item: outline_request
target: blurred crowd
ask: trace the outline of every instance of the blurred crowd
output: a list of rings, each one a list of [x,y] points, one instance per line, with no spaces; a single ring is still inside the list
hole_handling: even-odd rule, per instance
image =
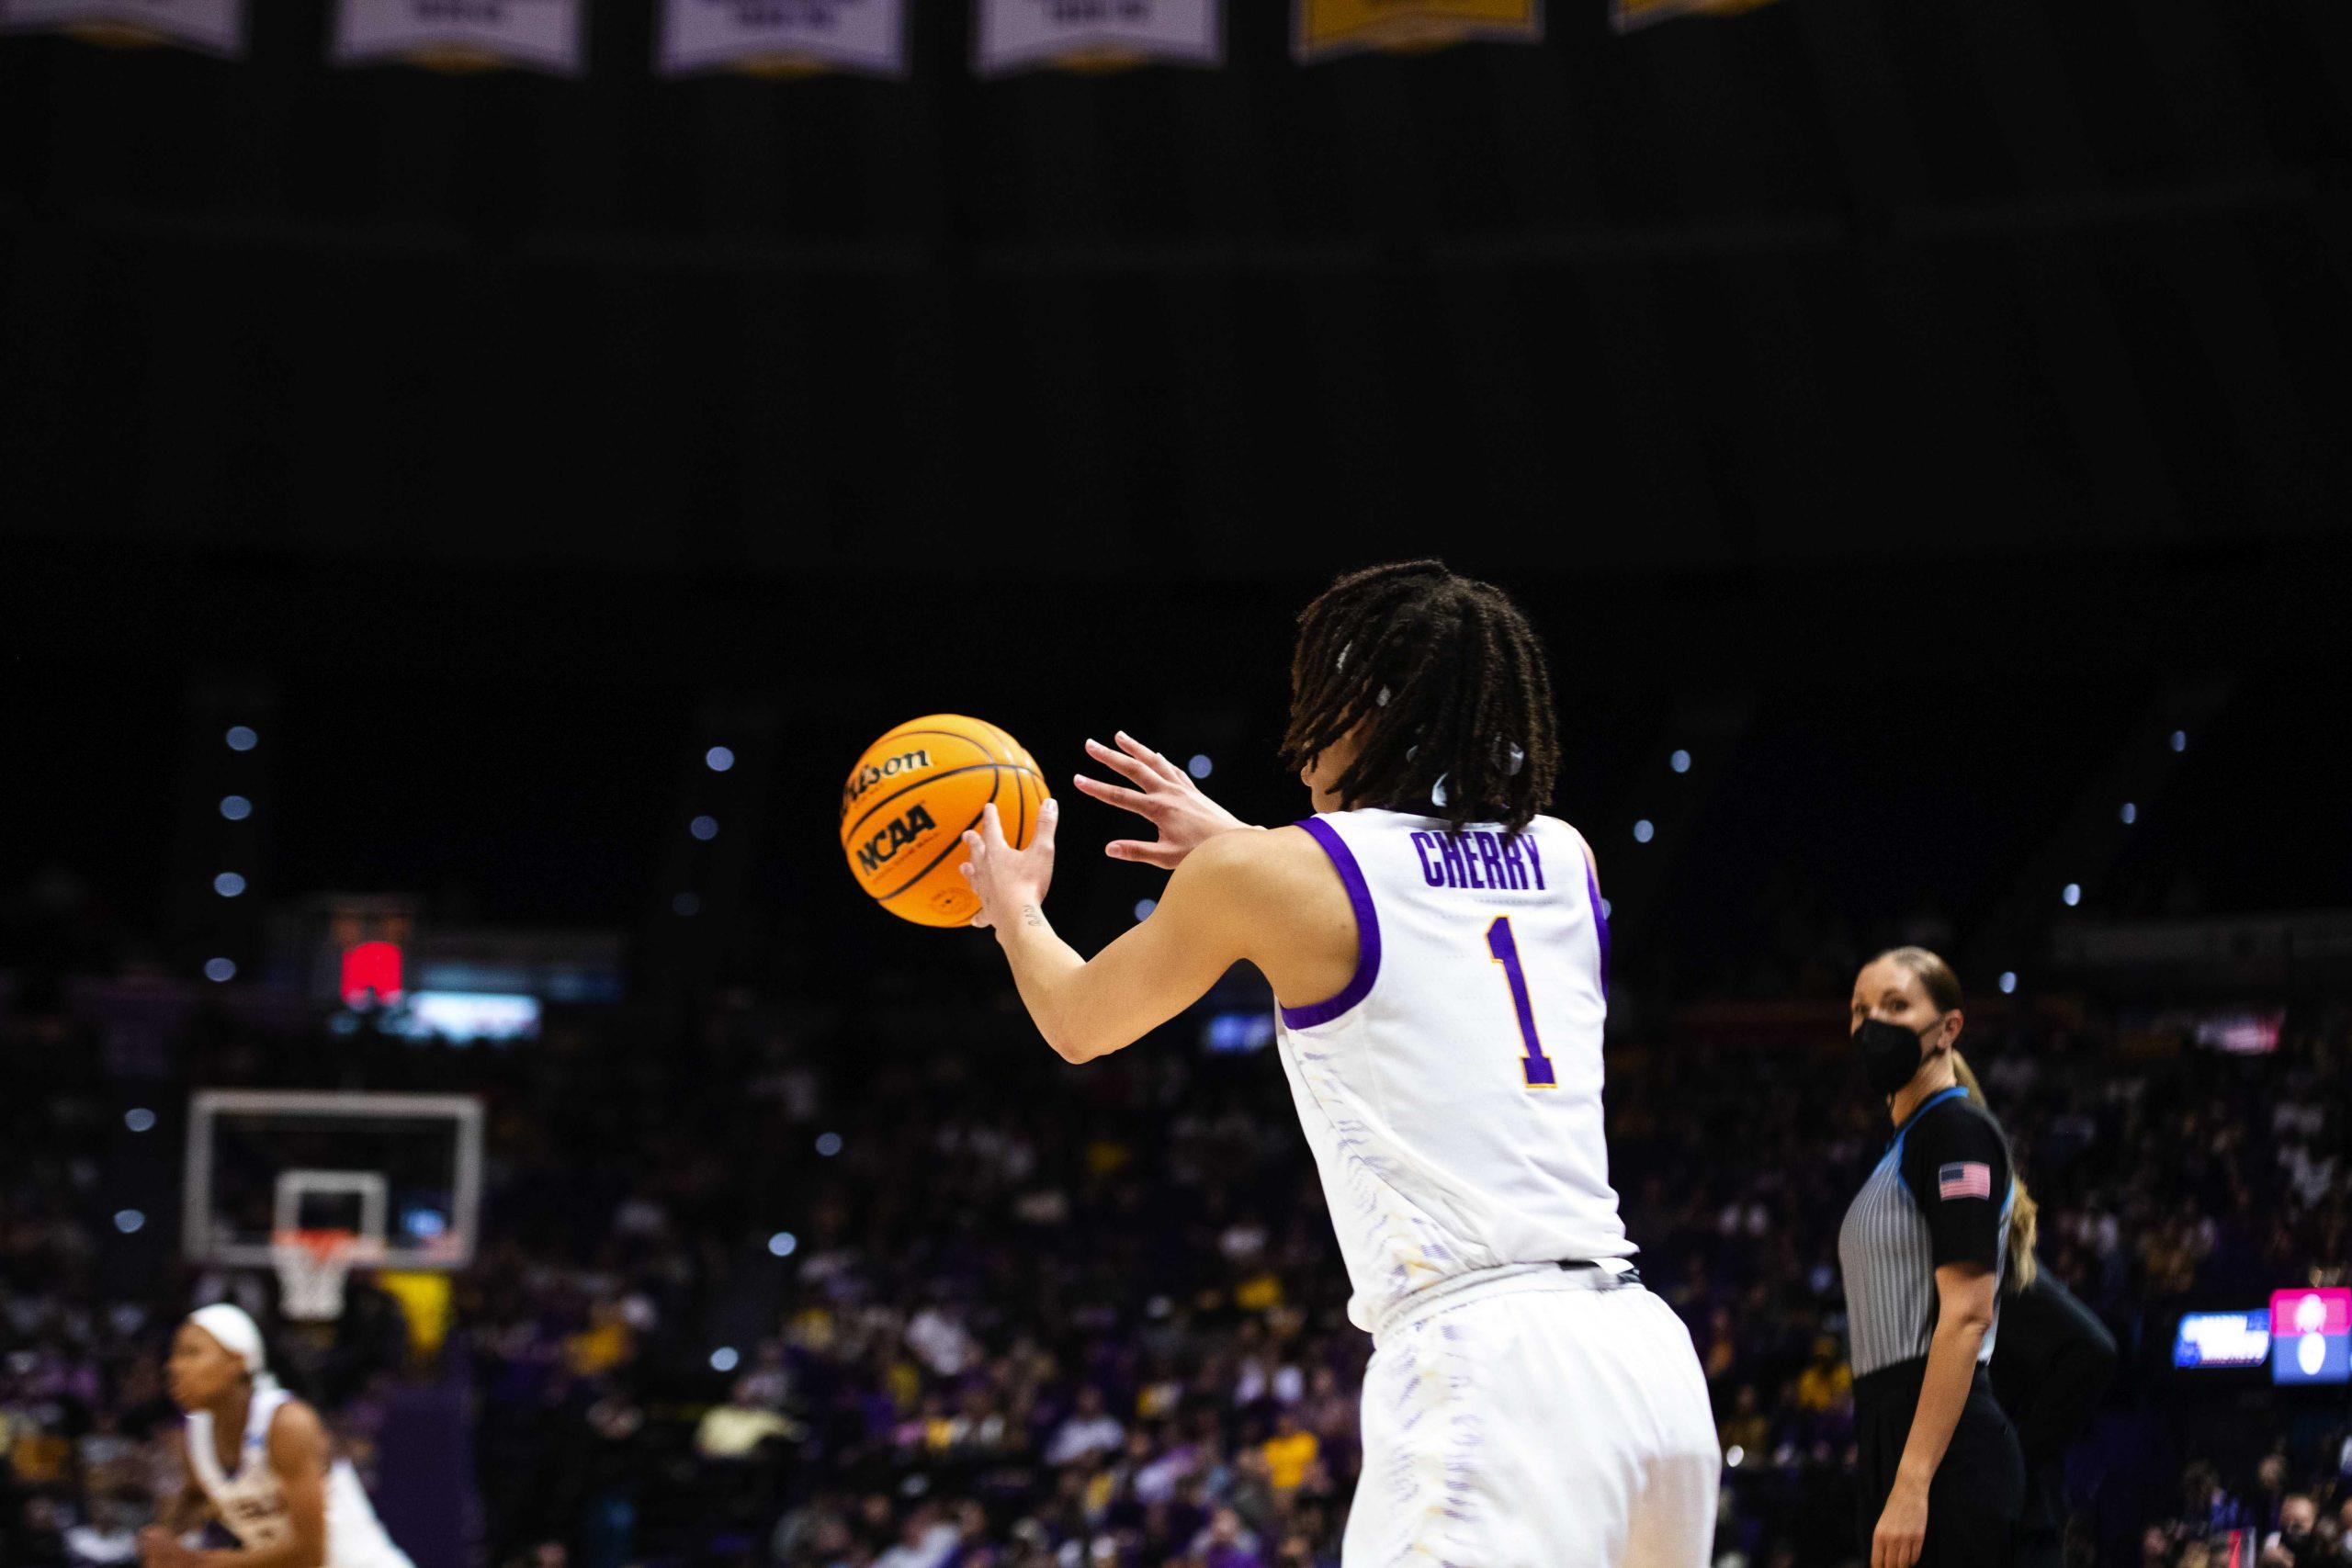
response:
[[[2352,1453],[2339,1445],[2331,1474],[2298,1476],[2284,1452],[2264,1455],[2248,1479],[2233,1487],[2212,1463],[2199,1459],[2182,1472],[2177,1506],[2144,1529],[2140,1544],[2139,1568],[2229,1568],[2235,1562],[2260,1568],[2301,1568],[2352,1562]]]
[[[458,1381],[472,1391],[482,1560],[540,1568],[718,1563],[808,1568],[1297,1568],[1335,1563],[1357,1465],[1355,1399],[1370,1341],[1344,1320],[1346,1281],[1280,1071],[1264,1054],[1212,1055],[1182,1029],[1083,1070],[1063,1066],[1006,1015],[890,1008],[851,1017],[724,993],[657,1047],[609,1019],[558,1013],[537,1043],[469,1049],[253,1024],[202,1000],[146,1046],[155,1082],[469,1089],[492,1104],[489,1231],[437,1350],[419,1359],[382,1327],[390,1303],[358,1283],[340,1340],[292,1348],[286,1359],[363,1461],[373,1461],[386,1397],[403,1383]],[[2125,1499],[2121,1457],[2083,1470],[2078,1561],[2091,1561],[2101,1490],[2146,1567],[2344,1562],[2352,1501],[2343,1411],[2253,1443],[2178,1431],[2146,1342],[2182,1302],[2263,1300],[2273,1283],[2340,1281],[2351,1247],[2352,1013],[2295,1011],[2276,1054],[2239,1056],[2134,1038],[2085,1010],[2053,1005],[1977,1019],[1963,1040],[2043,1204],[2041,1258],[2114,1328],[2127,1359],[2107,1420],[2174,1437],[2130,1450],[2166,1476],[2161,1498]],[[1727,1464],[1717,1561],[1724,1568],[1839,1564],[1852,1559],[1851,1401],[1834,1242],[1839,1214],[1888,1132],[1838,1051],[1834,1009],[1820,1046],[1730,1044],[1702,1021],[1656,1020],[1612,1051],[1609,1092],[1613,1168],[1645,1278],[1689,1323],[1713,1391]],[[28,1565],[127,1562],[175,1426],[154,1369],[169,1325],[199,1296],[231,1288],[117,1225],[124,1047],[64,989],[0,991],[0,1040],[13,1089],[0,1100],[0,1562]]]

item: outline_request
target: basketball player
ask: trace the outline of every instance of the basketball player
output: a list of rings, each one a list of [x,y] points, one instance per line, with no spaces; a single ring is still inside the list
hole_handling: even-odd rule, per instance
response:
[[[1607,1172],[1601,1100],[1607,934],[1590,852],[1573,827],[1544,815],[1558,758],[1546,661],[1530,626],[1501,592],[1423,560],[1343,576],[1300,616],[1284,761],[1297,768],[1317,815],[1291,828],[1248,829],[1201,795],[1182,769],[1126,736],[1090,753],[1136,787],[1078,780],[1085,794],[1147,817],[1159,838],[1113,845],[1113,855],[1173,868],[1155,910],[1090,961],[1058,939],[1045,916],[1058,811],[1049,800],[1027,851],[1011,850],[991,807],[967,840],[967,874],[1045,1040],[1072,1064],[1116,1052],[1193,1004],[1237,961],[1256,964],[1278,998],[1280,1055],[1317,1164],[1353,1289],[1350,1315],[1376,1340],[1363,1395],[1363,1470],[1344,1539],[1346,1568],[1451,1563],[1464,1568],[1702,1568],[1710,1557],[1720,1461],[1704,1381],[1685,1326],[1639,1283]]]
[[[249,1315],[232,1304],[203,1307],[178,1327],[165,1368],[171,1398],[187,1413],[182,1451],[187,1479],[182,1491],[139,1542],[145,1568],[413,1568],[409,1559],[386,1536],[350,1462],[332,1456],[330,1440],[315,1410],[284,1392],[268,1373],[261,1334]],[[209,1517],[217,1518],[240,1543],[239,1551],[197,1551],[179,1540]]]

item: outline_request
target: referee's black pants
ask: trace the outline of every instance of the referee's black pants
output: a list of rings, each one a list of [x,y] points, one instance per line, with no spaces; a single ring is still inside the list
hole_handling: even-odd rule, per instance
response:
[[[2012,1568],[2023,1499],[2025,1469],[2016,1433],[1991,1392],[1985,1369],[1980,1365],[1946,1452],[1930,1483],[1925,1541],[1917,1568]],[[1916,1412],[1927,1362],[1922,1357],[1862,1376],[1855,1381],[1861,1558],[1867,1565],[1872,1535],[1892,1490]]]

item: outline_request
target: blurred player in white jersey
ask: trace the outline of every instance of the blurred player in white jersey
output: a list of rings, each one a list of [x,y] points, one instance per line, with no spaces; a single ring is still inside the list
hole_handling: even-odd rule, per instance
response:
[[[1376,1340],[1363,1397],[1363,1470],[1345,1535],[1345,1568],[1408,1563],[1482,1568],[1702,1568],[1710,1557],[1720,1461],[1704,1380],[1685,1327],[1639,1283],[1608,1176],[1601,1100],[1608,933],[1590,852],[1573,827],[1545,815],[1558,756],[1549,677],[1539,640],[1501,592],[1425,561],[1373,569],[1340,579],[1301,615],[1284,761],[1298,768],[1317,815],[1288,829],[1250,829],[1204,797],[1182,769],[1124,734],[1089,752],[1135,787],[1079,779],[1082,792],[1152,820],[1158,840],[1114,842],[1110,854],[1173,871],[1152,914],[1088,961],[1055,935],[1044,914],[1058,815],[1049,802],[1029,850],[1010,850],[991,812],[967,840],[967,871],[1041,1033],[1066,1060],[1081,1063],[1123,1048],[1193,1004],[1237,961],[1262,970],[1279,1002],[1281,1051],[1354,1289],[1350,1315]]]
[[[351,1464],[333,1455],[329,1438],[315,1410],[292,1397],[269,1376],[262,1337],[248,1314],[225,1303],[198,1310],[177,1329],[166,1368],[171,1397],[187,1413],[182,1449],[187,1474],[182,1493],[164,1509],[162,1524],[144,1532],[139,1545],[144,1568],[413,1568],[384,1531]],[[209,1517],[216,1518],[241,1543],[235,1551],[201,1551],[187,1547],[179,1538]]]

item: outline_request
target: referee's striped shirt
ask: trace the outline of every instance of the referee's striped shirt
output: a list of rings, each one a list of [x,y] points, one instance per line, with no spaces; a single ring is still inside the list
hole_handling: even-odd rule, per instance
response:
[[[1962,1089],[1954,1086],[1927,1099],[1905,1122],[1849,1207],[1839,1232],[1838,1251],[1847,1303],[1851,1368],[1857,1378],[1928,1354],[1939,1309],[1934,1269],[1949,1263],[1977,1263],[1995,1271],[1995,1318],[1977,1352],[1980,1364],[1991,1359],[1997,1330],[2000,1278],[2005,1267],[2005,1233],[2013,1198],[2011,1165],[1998,1124]]]

